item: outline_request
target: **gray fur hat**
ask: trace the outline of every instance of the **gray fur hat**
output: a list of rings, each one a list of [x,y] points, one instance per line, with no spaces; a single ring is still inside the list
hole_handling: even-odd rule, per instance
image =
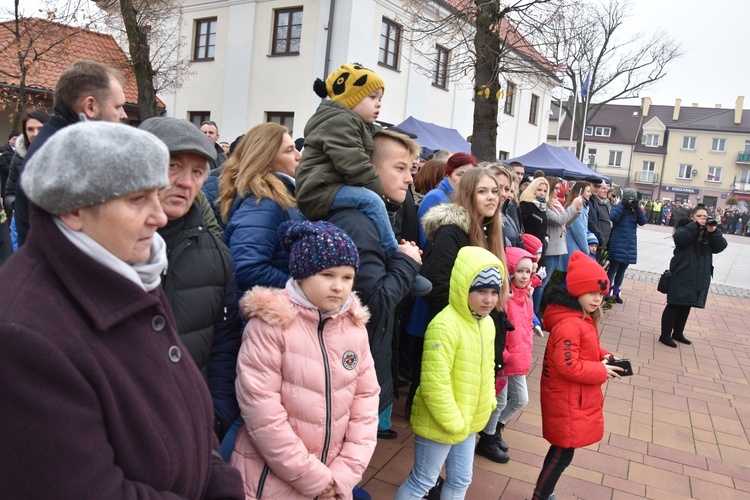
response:
[[[153,117],[146,120],[139,125],[139,129],[152,133],[164,142],[169,150],[170,154],[189,153],[193,153],[202,156],[208,160],[217,160],[217,153],[211,140],[197,127],[193,123],[186,120],[170,117]]]
[[[167,187],[169,183],[168,176],[169,153],[165,144],[152,134],[127,125],[98,121],[87,121],[68,126],[53,135],[32,157],[25,166],[21,181],[24,191],[32,202],[53,215],[59,215],[83,207],[99,204],[120,196],[143,190]]]

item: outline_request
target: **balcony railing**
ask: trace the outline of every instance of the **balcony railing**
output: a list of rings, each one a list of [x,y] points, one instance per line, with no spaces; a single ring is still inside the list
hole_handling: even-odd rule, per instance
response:
[[[750,183],[735,182],[732,186],[732,190],[738,192],[750,192]]]
[[[654,185],[658,183],[658,174],[652,171],[636,171],[633,180],[634,183]]]
[[[736,163],[749,164],[750,164],[750,152],[746,151],[741,151],[739,152],[738,153]]]

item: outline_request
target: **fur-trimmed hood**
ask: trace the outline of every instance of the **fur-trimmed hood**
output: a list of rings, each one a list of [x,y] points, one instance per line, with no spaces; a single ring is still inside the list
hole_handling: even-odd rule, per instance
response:
[[[286,328],[306,309],[291,302],[287,291],[269,287],[255,286],[244,294],[240,302],[240,312],[245,319],[257,317],[270,325]],[[356,293],[352,292],[352,300],[349,308],[344,312],[337,314],[334,318],[344,315],[349,315],[357,326],[364,328],[371,317],[368,308],[360,303]]]
[[[25,143],[25,138],[23,134],[21,134],[18,138],[16,142],[15,153],[16,154],[22,158],[25,158],[27,150],[27,146]]]
[[[469,233],[470,220],[469,215],[465,208],[455,203],[442,203],[430,208],[420,221],[423,229],[428,240],[433,240],[438,230],[443,226],[454,225],[458,227],[467,234]]]

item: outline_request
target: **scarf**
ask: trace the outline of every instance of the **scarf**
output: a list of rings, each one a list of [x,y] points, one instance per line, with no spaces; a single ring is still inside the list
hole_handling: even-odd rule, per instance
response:
[[[150,257],[146,262],[129,265],[114,255],[101,245],[83,232],[70,229],[57,217],[52,217],[55,223],[65,237],[82,252],[99,263],[136,284],[146,292],[150,292],[159,286],[161,282],[160,274],[167,267],[166,245],[159,233],[154,233]]]

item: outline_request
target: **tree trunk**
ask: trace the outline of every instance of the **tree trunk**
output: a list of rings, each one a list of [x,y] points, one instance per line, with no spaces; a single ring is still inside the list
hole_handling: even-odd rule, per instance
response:
[[[133,4],[132,0],[120,0],[120,9],[129,44],[129,50],[137,84],[139,117],[142,122],[150,117],[159,116],[161,112],[157,105],[153,79],[154,74],[150,58],[147,30],[137,24],[137,13]]]
[[[499,63],[498,59],[501,43],[498,26],[501,20],[501,16],[497,2],[487,2],[483,0],[474,0],[477,6],[476,19],[476,33],[474,38],[476,58],[472,148],[472,153],[480,161],[493,161],[497,159],[498,100],[500,88],[498,73]]]

